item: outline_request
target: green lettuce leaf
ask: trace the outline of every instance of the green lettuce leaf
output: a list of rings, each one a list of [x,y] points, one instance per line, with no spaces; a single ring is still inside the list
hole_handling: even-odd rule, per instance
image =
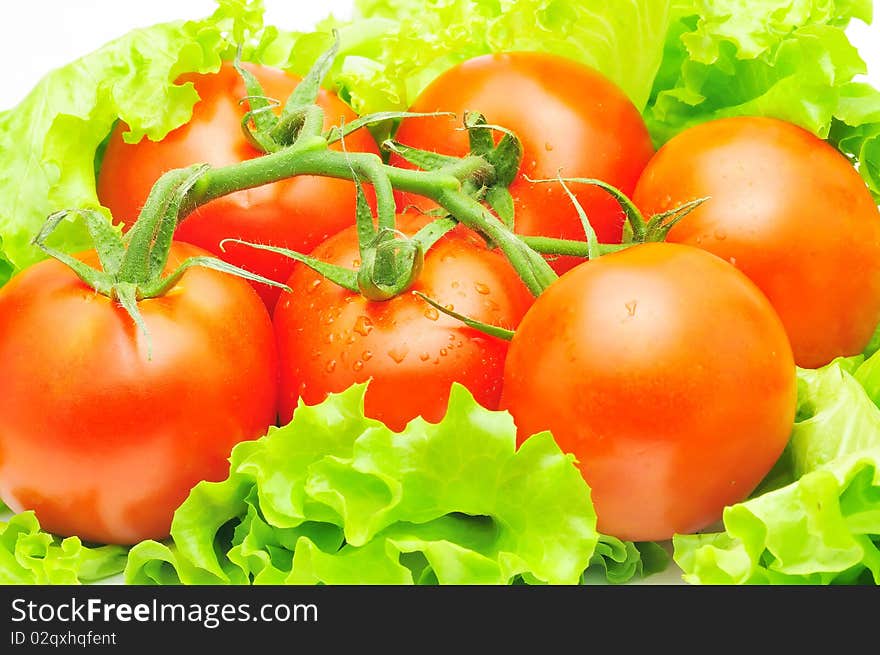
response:
[[[156,140],[188,121],[198,96],[191,83],[175,84],[176,77],[186,72],[216,72],[223,58],[231,58],[236,41],[246,42],[250,57],[269,53],[271,37],[277,36],[277,29],[262,35],[262,40],[253,42],[262,25],[262,2],[221,0],[214,15],[203,20],[163,24],[133,31],[44,77],[18,106],[0,114],[0,159],[3,163],[3,174],[0,178],[0,229],[5,257],[0,257],[0,280],[2,284],[6,260],[19,270],[45,256],[29,242],[51,212],[71,208],[99,208],[95,185],[95,155],[116,121],[123,120],[130,128],[125,138],[133,142],[145,137]],[[91,247],[82,221],[69,221],[60,226],[48,242],[65,251],[72,252]]]
[[[355,20],[346,24],[331,19],[320,26],[325,31],[332,27],[340,28],[343,48],[332,77],[358,113],[407,108],[417,96],[438,74],[466,59],[489,53],[516,50],[534,50],[564,55],[594,67],[616,82],[641,109],[645,104],[662,57],[669,16],[669,0],[622,0],[612,3],[567,0],[357,0]],[[327,44],[319,34],[304,38],[305,61],[293,66],[302,70],[315,53],[309,52],[318,43]]]
[[[7,281],[9,280],[12,275],[14,268],[11,262],[10,262],[3,249],[3,241],[0,237],[0,287],[4,286]],[[0,511],[2,511],[2,506],[0,506]]]
[[[724,533],[674,536],[674,559],[684,571],[686,582],[708,584],[805,584],[880,583],[880,411],[863,388],[880,388],[880,354],[862,363],[862,357],[837,360],[819,370],[799,370],[799,411],[789,444],[777,467],[774,488],[724,510]]]
[[[123,572],[126,562],[127,548],[118,546],[85,547],[77,536],[61,539],[42,531],[33,512],[24,512],[0,523],[0,584],[6,585],[19,584],[77,584],[95,581]]]
[[[600,535],[590,566],[584,573],[582,579],[585,584],[598,583],[622,584],[660,572],[667,568],[670,558],[666,549],[656,542],[626,542],[607,535]]]
[[[880,91],[858,81],[857,76],[867,72],[866,65],[844,32],[851,19],[872,20],[872,0],[768,0],[745,8],[741,0],[674,0],[671,25],[663,59],[645,114],[651,132],[658,146],[687,127],[717,118],[744,115],[769,116],[793,122],[830,141],[860,165],[860,171],[876,197],[880,198]]]
[[[364,385],[358,385],[315,406],[300,405],[289,426],[273,429],[261,440],[239,444],[233,451],[228,480],[198,484],[174,516],[171,543],[144,542],[132,548],[126,573],[128,583],[244,584],[248,583],[343,584],[506,584],[521,581],[577,584],[594,555],[599,540],[589,489],[569,456],[562,453],[548,433],[535,435],[517,449],[514,424],[508,413],[482,409],[463,386],[453,387],[447,414],[438,425],[415,419],[400,434],[363,415]],[[627,562],[635,575],[634,555],[610,558]]]

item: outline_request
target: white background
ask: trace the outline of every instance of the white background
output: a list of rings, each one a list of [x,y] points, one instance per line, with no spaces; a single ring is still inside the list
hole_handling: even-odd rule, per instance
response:
[[[93,50],[131,29],[165,21],[203,17],[213,12],[214,0],[146,0],[142,2],[123,0],[0,0],[0,59],[2,63],[2,83],[0,87],[0,111],[18,103],[45,73]],[[352,0],[264,0],[267,22],[283,28],[306,30],[331,12],[340,17],[350,16]],[[880,0],[875,0],[876,24],[871,28],[856,22],[850,29],[850,36],[869,65],[869,81],[880,88]]]

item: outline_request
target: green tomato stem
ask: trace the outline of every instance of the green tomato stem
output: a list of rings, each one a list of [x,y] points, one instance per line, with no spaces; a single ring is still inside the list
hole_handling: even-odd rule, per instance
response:
[[[378,156],[370,153],[347,153],[328,149],[325,141],[317,137],[303,140],[284,150],[236,164],[210,170],[195,184],[181,208],[179,221],[200,206],[223,195],[300,175],[316,175],[351,180],[357,172],[375,185],[381,225],[390,222],[388,217],[392,210],[394,189],[423,196],[435,201],[463,224],[485,235],[503,251],[531,291],[537,296],[556,279],[556,275],[543,257],[528,246],[497,218],[476,200],[462,193],[462,181],[484,172],[490,177],[492,166],[481,157],[469,156],[437,171],[423,171],[404,169],[384,164]]]

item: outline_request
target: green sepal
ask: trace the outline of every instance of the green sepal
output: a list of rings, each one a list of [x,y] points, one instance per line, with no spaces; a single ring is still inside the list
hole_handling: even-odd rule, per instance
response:
[[[62,221],[66,219],[72,212],[64,210],[52,214],[46,220],[38,234],[32,240],[32,244],[41,250],[47,255],[54,258],[67,266],[86,284],[105,295],[110,295],[114,280],[113,276],[103,271],[99,271],[85,264],[71,255],[47,245],[46,240]]]
[[[129,282],[118,282],[113,285],[111,292],[111,298],[118,301],[128,314],[145,338],[147,347],[147,358],[152,360],[152,338],[144,319],[138,307],[138,289],[136,284]]]
[[[511,230],[515,230],[515,210],[512,195],[507,187],[496,184],[486,189],[485,194],[485,200],[505,225]]]
[[[481,129],[486,127],[487,122],[484,116],[478,112],[469,112],[464,113],[464,127],[468,130],[469,146],[471,154],[485,157],[495,149],[495,143],[491,130]]]
[[[447,216],[438,218],[421,228],[413,237],[413,241],[418,243],[423,252],[427,253],[434,244],[446,234],[458,225],[458,220]]]
[[[563,189],[571,201],[578,215],[584,231],[586,238],[588,258],[592,260],[599,258],[601,254],[598,244],[598,237],[583,207],[575,195],[564,181],[560,177],[559,181]]]
[[[242,101],[247,101],[250,109],[243,116],[241,120],[241,129],[248,141],[255,147],[265,153],[273,152],[278,149],[278,145],[272,138],[270,134],[279,121],[273,110],[280,105],[280,100],[268,98],[262,86],[256,77],[248,70],[241,65],[241,47],[239,46],[233,65],[244,83],[248,95]],[[249,124],[253,121],[254,129]]]
[[[358,293],[357,272],[349,269],[325,262],[313,257],[285,248],[248,242],[238,239],[225,239],[219,244],[222,250],[227,243],[234,243],[261,250],[283,255],[302,263],[339,286],[356,293]],[[289,289],[277,283],[272,283],[276,286],[282,286]]]
[[[167,276],[158,280],[152,286],[143,286],[139,288],[139,298],[151,298],[163,295],[169,291],[180,279],[187,270],[194,267],[206,268],[238,277],[251,281],[269,285],[289,292],[290,288],[287,285],[254,273],[242,268],[233,265],[216,257],[204,256],[194,256],[186,259],[171,273]]]
[[[317,60],[289,97],[282,112],[282,119],[305,106],[315,105],[321,84],[333,65],[339,50],[340,41],[338,32],[333,30],[333,40],[330,46]]]
[[[458,320],[467,326],[487,335],[495,337],[507,341],[511,341],[516,333],[513,330],[491,325],[466,316],[448,308],[442,305],[425,294],[419,291],[412,292],[440,312]]]
[[[468,131],[471,150],[471,154],[484,157],[494,168],[494,180],[475,180],[478,185],[496,184],[508,188],[519,172],[523,154],[521,141],[514,132],[502,126],[487,123],[483,115],[475,112],[467,112],[465,116],[465,127]],[[493,135],[494,132],[500,132],[503,136],[496,146]]]
[[[650,218],[645,226],[645,231],[644,240],[648,242],[664,242],[670,230],[684,218],[705,202],[711,199],[710,197],[704,197],[690,201],[672,209],[655,215]],[[625,234],[625,238],[629,235]]]
[[[387,139],[382,144],[382,149],[398,156],[410,163],[425,171],[437,171],[457,163],[461,160],[456,157],[418,149],[395,141],[391,139]]]
[[[400,111],[388,111],[384,112],[378,112],[358,117],[359,118],[339,126],[333,126],[322,134],[329,144],[335,143],[345,137],[359,129],[396,120],[418,118],[448,116],[455,116],[455,114],[450,112],[433,112],[427,113]]]

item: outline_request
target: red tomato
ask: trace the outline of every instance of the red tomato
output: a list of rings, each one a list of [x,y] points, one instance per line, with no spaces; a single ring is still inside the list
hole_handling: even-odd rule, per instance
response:
[[[668,240],[697,246],[728,260],[754,281],[768,297],[784,323],[798,366],[820,367],[838,356],[858,355],[868,343],[880,319],[880,214],[863,180],[846,158],[830,145],[797,126],[775,119],[744,117],[712,121],[687,130],[668,142],[649,163],[635,190],[634,201],[645,213],[661,212],[698,197],[712,197],[670,231]]]
[[[645,244],[580,265],[559,279],[541,295],[523,319],[509,348],[500,407],[510,410],[516,422],[520,442],[537,431],[550,430],[563,450],[574,454],[591,489],[601,532],[632,541],[661,540],[702,529],[720,518],[724,506],[744,499],[770,470],[788,441],[796,405],[795,367],[784,329],[765,296],[736,268],[696,248],[672,244]]]
[[[484,335],[435,310],[409,291],[385,302],[370,301],[336,285],[299,263],[287,283],[293,290],[278,303],[274,316],[281,366],[280,414],[283,422],[290,419],[300,397],[308,404],[320,403],[330,392],[340,392],[355,383],[372,379],[365,398],[366,415],[383,421],[394,430],[401,430],[408,421],[420,415],[430,421],[439,421],[445,415],[451,383],[458,382],[466,386],[480,403],[489,408],[497,407],[504,359],[509,345],[504,340]],[[513,329],[534,299],[501,253],[488,250],[480,237],[460,226],[436,243],[426,254],[424,268],[412,289],[421,291],[439,302],[479,321]],[[352,227],[327,240],[312,255],[324,261],[352,268],[359,266],[356,230]],[[400,217],[400,229],[412,235],[421,219]]]
[[[487,121],[513,130],[523,143],[523,158],[519,173],[510,188],[515,204],[517,233],[580,240],[585,238],[582,225],[569,197],[558,184],[533,184],[524,179],[554,178],[558,176],[600,178],[629,194],[654,151],[646,126],[637,110],[618,87],[594,70],[565,58],[533,51],[482,56],[467,61],[443,73],[423,91],[410,109],[415,112],[451,111],[460,117],[454,121],[444,117],[404,119],[395,137],[401,143],[421,149],[462,156],[469,150],[467,133],[458,129],[464,111],[475,110],[485,114]],[[586,185],[571,186],[602,242],[620,243],[624,217],[619,206],[605,191]],[[583,260],[562,256],[551,263],[561,273]],[[398,205],[431,206],[421,197],[402,194]],[[393,163],[407,165],[396,158]]]
[[[181,223],[175,238],[203,247],[227,261],[271,279],[282,281],[290,275],[293,261],[280,255],[230,243],[223,253],[218,245],[224,238],[239,238],[247,241],[280,246],[307,253],[329,236],[354,223],[356,200],[354,185],[347,181],[321,177],[302,176],[239,192],[220,198],[200,208]],[[247,143],[239,124],[247,108],[239,103],[247,95],[243,83],[231,64],[224,64],[217,75],[186,75],[183,80],[193,82],[201,100],[195,105],[192,120],[156,143],[145,139],[137,144],[125,144],[122,138],[127,126],[119,125],[110,138],[98,178],[98,197],[111,211],[115,219],[132,225],[153,184],[167,170],[202,162],[218,167],[257,157],[262,153]],[[258,77],[268,96],[285,102],[300,79],[271,68],[249,65],[249,69]],[[325,126],[338,125],[342,116],[349,123],[357,116],[333,94],[322,90],[317,102],[325,111]],[[346,148],[351,151],[377,152],[375,142],[366,130],[360,130],[346,137]],[[253,284],[271,310],[277,300],[279,289],[258,283]]]
[[[152,358],[148,360],[146,340],[125,311],[114,301],[91,290],[64,264],[48,259],[24,271],[0,291],[0,378],[4,379],[0,403],[0,497],[15,511],[34,510],[45,530],[98,542],[127,544],[168,535],[173,512],[199,480],[221,480],[228,474],[228,457],[234,443],[261,436],[276,419],[277,359],[269,314],[253,289],[243,280],[203,268],[191,268],[169,294],[137,303],[151,335]],[[174,244],[168,267],[203,251],[187,244]],[[82,258],[94,265],[94,252]]]

